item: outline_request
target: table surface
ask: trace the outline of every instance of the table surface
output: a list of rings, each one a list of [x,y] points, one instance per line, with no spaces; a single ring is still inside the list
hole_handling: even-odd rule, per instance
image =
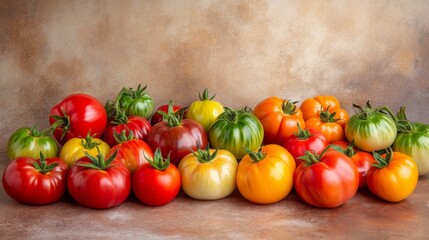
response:
[[[249,202],[236,191],[226,198],[214,201],[202,201],[189,198],[185,193],[181,192],[173,202],[160,207],[152,207],[141,204],[131,195],[127,201],[118,207],[105,210],[95,210],[78,205],[67,195],[60,201],[51,205],[41,206],[24,205],[16,202],[6,194],[2,187],[0,191],[0,239],[80,239],[86,237],[94,239],[257,239],[406,239],[429,239],[429,176],[419,177],[418,186],[410,197],[398,203],[390,203],[377,198],[367,190],[360,190],[350,201],[339,207],[332,209],[321,209],[306,205],[293,191],[282,201],[267,205],[260,205]],[[8,161],[5,152],[0,152],[0,165],[1,177]]]

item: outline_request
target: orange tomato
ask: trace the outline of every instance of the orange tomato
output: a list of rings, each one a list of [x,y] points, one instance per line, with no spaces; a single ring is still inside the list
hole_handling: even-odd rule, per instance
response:
[[[318,117],[322,111],[328,111],[332,113],[336,112],[335,118],[341,119],[341,124],[344,128],[344,126],[347,121],[349,117],[347,112],[343,109],[341,107],[340,103],[336,97],[332,96],[317,96],[313,98],[308,98],[303,101],[300,106],[303,116],[304,120],[314,117]]]
[[[343,126],[338,122],[342,119],[337,119],[334,117],[336,113],[331,113],[327,111],[323,111],[316,117],[312,117],[306,120],[305,124],[307,128],[315,128],[322,132],[324,135],[328,143],[331,143],[335,141],[341,141],[346,139]]]

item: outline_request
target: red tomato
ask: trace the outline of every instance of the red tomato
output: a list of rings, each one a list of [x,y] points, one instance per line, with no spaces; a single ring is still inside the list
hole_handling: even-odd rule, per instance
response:
[[[68,96],[52,108],[49,115],[49,121],[53,128],[55,129],[53,134],[60,144],[63,145],[68,139],[81,137],[84,138],[90,131],[91,137],[100,138],[107,124],[107,114],[105,109],[99,100],[89,95],[81,93],[77,93]]]
[[[291,154],[294,157],[297,167],[302,161],[298,158],[305,155],[307,151],[312,151],[319,154],[326,148],[328,144],[324,135],[318,130],[313,128],[305,129],[301,129],[301,127],[298,127],[298,132],[288,137],[285,141],[283,145]]]
[[[181,186],[181,176],[179,171],[175,166],[171,164],[169,159],[163,159],[163,158],[159,149],[157,149],[153,158],[153,160],[148,160],[148,162],[137,169],[133,175],[132,182],[132,189],[135,195],[142,203],[154,206],[159,206],[164,205],[172,201],[176,197],[180,190]]]
[[[151,125],[149,121],[143,117],[139,116],[131,116],[127,117],[123,114],[121,117],[113,120],[108,123],[103,135],[103,139],[111,148],[118,143],[114,137],[114,133],[121,133],[123,130],[132,132],[134,137],[143,140],[148,136],[151,130]]]
[[[131,174],[132,174],[136,171],[138,167],[148,162],[146,158],[153,159],[153,152],[147,143],[140,139],[133,137],[133,132],[127,133],[130,135],[126,136],[127,132],[124,130],[121,134],[116,135],[117,140],[119,140],[118,144],[112,147],[107,155],[109,157],[116,153],[116,158],[120,161],[127,167]]]
[[[105,160],[103,155],[99,153],[96,158],[88,155],[78,160],[71,168],[68,175],[67,182],[68,191],[73,199],[80,204],[89,208],[104,209],[118,206],[126,200],[130,192],[131,186],[131,176],[129,171],[123,163],[116,159],[116,154],[112,155],[109,159]]]
[[[333,208],[342,205],[353,197],[357,192],[359,181],[358,171],[352,160],[343,153],[332,151],[325,151],[318,155],[313,155],[312,153],[308,152],[304,159],[304,162],[298,166],[294,174],[294,186],[297,193],[302,200],[311,205],[324,208]]]
[[[58,201],[64,194],[66,187],[66,177],[68,169],[67,164],[60,159],[56,157],[44,159],[43,155],[41,155],[40,159],[36,159],[28,157],[18,157],[14,160],[10,162],[4,171],[2,179],[4,188],[7,194],[14,199],[19,202],[27,204],[41,205],[48,204]]]
[[[182,158],[193,151],[197,151],[198,147],[205,148],[208,143],[208,138],[204,129],[200,123],[190,119],[181,119],[171,113],[166,113],[166,121],[159,122],[153,126],[151,131],[147,138],[147,142],[153,152],[158,148],[160,148],[163,157],[167,158],[170,153],[170,162],[176,166],[177,166]]]
[[[151,124],[152,126],[159,122],[163,121],[163,116],[157,111],[165,112],[163,113],[168,113],[169,104],[165,104],[158,107],[153,115],[152,114],[151,120]],[[182,109],[182,106],[178,105],[172,105],[172,112],[175,113],[181,109]]]

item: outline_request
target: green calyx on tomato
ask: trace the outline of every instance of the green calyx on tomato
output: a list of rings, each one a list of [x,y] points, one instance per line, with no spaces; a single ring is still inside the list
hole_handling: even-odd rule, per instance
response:
[[[53,130],[59,127],[63,128],[61,136],[60,140],[61,138],[62,140],[70,129],[70,118],[67,114],[67,113],[63,111],[63,116],[59,116],[51,115],[50,117],[54,119],[55,119],[55,121],[51,126],[50,128]]]
[[[204,163],[210,162],[216,158],[219,148],[217,148],[211,155],[210,151],[210,147],[208,143],[206,147],[203,151],[199,146],[197,150],[192,152],[196,158],[197,158],[199,162]]]
[[[284,114],[293,115],[297,113],[298,112],[296,104],[299,102],[297,101],[292,101],[284,99],[282,105],[282,111]]]
[[[264,159],[266,156],[267,155],[262,152],[262,146],[256,151],[252,151],[249,149],[245,147],[244,148],[253,163],[256,163]]]
[[[363,120],[367,120],[371,118],[374,114],[381,113],[389,116],[396,122],[397,122],[397,118],[390,109],[386,106],[379,107],[377,108],[373,108],[370,104],[368,100],[365,107],[364,107],[354,104],[353,105],[354,110],[356,114],[359,118]]]
[[[122,132],[120,133],[119,133],[116,131],[113,132],[115,141],[119,144],[134,139],[134,133],[132,131],[123,129],[125,130],[120,131]]]
[[[209,100],[213,100],[215,98],[216,94],[215,94],[211,97],[209,99],[209,95],[207,87],[203,92],[202,96],[201,93],[197,93],[199,94],[199,99],[202,101]]]
[[[116,151],[106,160],[104,155],[99,151],[98,146],[97,149],[99,152],[96,157],[92,156],[86,152],[85,151],[85,156],[92,161],[90,162],[92,163],[77,163],[77,165],[88,168],[99,170],[104,170],[112,166],[111,163],[116,157],[117,153],[117,151]]]
[[[44,174],[45,174],[53,170],[59,163],[56,163],[48,164],[45,158],[41,151],[40,153],[40,164],[37,162],[36,161],[32,163],[34,167],[39,173]]]
[[[323,111],[323,107],[320,113],[320,120],[325,123],[331,123],[336,122],[341,119],[339,118],[335,118],[335,114],[336,116],[337,112],[330,112],[329,109],[330,106],[327,106],[329,107],[325,110],[327,111]]]
[[[319,154],[318,154],[313,151],[306,151],[304,156],[298,157],[298,159],[302,160],[306,167],[307,166],[311,166],[312,164],[319,163],[322,157],[332,146],[333,145],[329,145]]]
[[[88,132],[88,134],[85,138],[84,140],[82,137],[81,142],[82,146],[86,149],[92,149],[97,146],[101,144],[101,142],[95,142],[94,143],[93,138],[90,134],[90,132]]]
[[[385,150],[386,154],[384,159],[378,152],[374,152],[372,153],[374,158],[376,161],[377,162],[371,165],[378,168],[383,168],[389,165],[390,162],[392,158],[393,152],[392,147],[391,149],[390,147]]]
[[[295,133],[293,134],[300,140],[304,140],[309,139],[312,135],[308,129],[302,129],[299,123],[297,123],[298,131]]]
[[[160,148],[157,148],[154,153],[153,160],[152,160],[146,156],[145,155],[145,159],[149,162],[152,167],[158,170],[163,171],[167,169],[170,165],[170,152],[166,158],[163,158]]]

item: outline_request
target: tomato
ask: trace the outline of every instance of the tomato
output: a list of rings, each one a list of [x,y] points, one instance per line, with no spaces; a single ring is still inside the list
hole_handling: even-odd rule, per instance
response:
[[[56,142],[50,135],[51,130],[50,128],[39,131],[35,127],[31,128],[20,128],[15,131],[10,137],[8,142],[7,149],[9,159],[12,160],[18,157],[26,157],[35,158],[39,157],[41,152],[46,158],[56,157],[58,153],[58,147]]]
[[[181,178],[179,170],[174,165],[170,164],[169,158],[163,158],[159,149],[157,149],[151,161],[148,157],[148,162],[138,168],[133,175],[132,180],[132,189],[138,200],[147,205],[158,206],[164,205],[172,201],[179,193],[181,186]]]
[[[344,127],[344,125],[347,121],[349,117],[347,111],[341,108],[340,103],[336,97],[332,96],[317,96],[313,98],[308,98],[303,101],[300,106],[301,112],[302,110],[304,121],[313,117],[318,117],[322,111],[328,111],[331,113],[337,113],[334,115],[336,119],[339,119],[338,122],[340,124]]]
[[[215,95],[209,98],[208,93],[208,89],[205,89],[202,95],[199,93],[199,101],[195,101],[188,107],[185,118],[194,120],[200,123],[203,127],[206,132],[210,131],[209,130],[211,125],[222,112],[224,112],[224,107],[220,102],[213,100]]]
[[[374,151],[374,158],[379,163],[374,165],[368,170],[367,177],[367,186],[372,193],[384,200],[391,202],[398,202],[403,200],[410,196],[417,186],[418,178],[418,169],[414,160],[407,155],[399,152],[394,152],[389,148],[386,153],[380,155]]]
[[[111,148],[118,143],[117,142],[114,136],[115,133],[121,133],[123,130],[132,132],[134,137],[143,140],[148,136],[151,130],[151,125],[149,121],[143,117],[139,116],[125,116],[123,112],[116,117],[115,117],[108,123],[103,135],[102,138]]]
[[[265,99],[258,103],[253,110],[253,114],[260,120],[263,126],[264,130],[264,144],[276,144],[283,145],[286,138],[298,131],[298,124],[303,128],[305,128],[305,123],[300,109],[296,105],[297,102],[293,102],[289,100],[284,100],[278,97],[273,96]]]
[[[166,158],[170,153],[170,159],[171,163],[177,166],[182,158],[193,151],[196,151],[198,147],[205,147],[208,143],[207,135],[200,123],[190,119],[183,119],[179,116],[175,116],[173,112],[163,113],[165,120],[154,125],[146,140],[153,152],[159,147],[164,158]]]
[[[297,166],[302,162],[298,157],[304,156],[307,151],[311,151],[317,153],[315,154],[319,154],[329,145],[324,135],[319,130],[312,128],[306,129],[302,129],[298,124],[298,132],[292,135],[287,138],[282,146],[288,150],[291,154],[295,160]]]
[[[235,183],[237,167],[238,164],[236,159],[233,154],[226,150],[210,149],[208,145],[205,150],[199,149],[195,152],[186,155],[181,161],[178,167],[182,177],[182,188],[187,195],[195,199],[204,200],[215,200],[223,198],[231,194],[236,189],[236,183]]]
[[[293,174],[296,167],[295,162],[291,154],[284,148],[275,144],[261,146],[256,152],[249,151],[241,160],[238,165],[236,180],[237,187],[241,195],[249,201],[260,204],[268,204],[277,202],[285,198],[290,192],[293,186]]]
[[[232,110],[228,108],[225,108],[225,112],[219,115],[215,122],[212,125],[209,132],[209,141],[213,149],[214,148],[218,148],[230,151],[237,159],[241,159],[246,154],[245,147],[253,150],[258,148],[262,143],[264,135],[264,129],[259,119],[251,113],[241,110]]]
[[[66,162],[70,168],[76,161],[85,156],[85,152],[92,156],[96,156],[100,152],[106,155],[110,150],[109,145],[105,142],[98,138],[94,138],[88,135],[87,134],[86,138],[73,138],[67,141],[63,146],[60,152],[60,158]]]
[[[98,209],[104,209],[117,206],[123,203],[127,198],[131,189],[131,176],[129,171],[126,166],[116,159],[116,154],[113,154],[110,158],[105,159],[103,154],[100,153],[95,157],[88,155],[88,154],[77,161],[71,168],[67,177],[67,189],[73,199],[78,203],[86,207]]]
[[[99,100],[89,95],[81,93],[77,93],[68,96],[52,108],[49,115],[49,121],[54,130],[53,134],[60,144],[62,145],[71,138],[86,137],[90,132],[93,137],[101,137],[107,123],[107,113],[103,106],[99,101]]]
[[[121,134],[115,133],[115,137],[117,140],[118,144],[112,147],[107,155],[109,157],[116,153],[117,154],[116,158],[120,161],[127,167],[132,175],[139,167],[148,162],[146,158],[153,159],[153,152],[148,144],[142,140],[134,137],[132,132],[127,133],[124,129]]]
[[[152,126],[159,122],[163,121],[163,115],[157,112],[160,111],[166,113],[168,112],[169,104],[165,104],[158,107],[154,113],[151,118],[151,124]],[[180,105],[171,105],[171,111],[175,113],[184,108]]]
[[[18,157],[7,165],[4,171],[2,179],[4,189],[9,196],[21,203],[37,205],[43,205],[56,202],[62,198],[66,188],[66,177],[68,169],[67,165],[59,158],[55,157],[45,159],[42,153],[39,153],[40,158],[38,159],[30,157]]]
[[[392,147],[394,151],[401,152],[409,156],[416,162],[419,173],[419,177],[429,173],[429,125],[422,123],[408,121],[405,114],[405,107],[401,107],[399,111],[398,116],[399,120],[397,125],[398,129],[398,133]]]
[[[117,116],[118,110],[125,113],[126,116],[139,116],[149,120],[152,115],[154,108],[154,103],[153,99],[150,95],[145,92],[147,86],[142,88],[140,83],[135,91],[133,88],[122,88],[120,92],[117,95],[114,101],[108,100],[105,106],[108,113],[109,118]]]
[[[357,191],[359,183],[359,178],[358,171],[355,165],[349,157],[342,153],[334,151],[327,151],[325,150],[319,155],[307,152],[306,156],[300,158],[304,161],[304,162],[298,166],[294,174],[294,186],[297,193],[300,198],[312,206],[324,208],[332,208],[337,207],[345,203],[353,197]]]
[[[312,117],[306,120],[304,125],[308,128],[315,128],[321,131],[326,138],[327,142],[330,143],[336,141],[338,141],[345,140],[345,136],[343,127],[344,123],[344,120],[342,119],[335,118],[336,112],[332,113],[328,111],[321,111],[320,115],[317,117]]]
[[[397,133],[397,127],[390,110],[386,107],[372,108],[368,101],[366,107],[363,107],[353,104],[356,114],[350,117],[345,126],[345,133],[346,137],[349,142],[354,142],[355,146],[362,150],[369,152],[382,150],[391,146],[395,140]],[[390,115],[383,113],[387,111]]]

